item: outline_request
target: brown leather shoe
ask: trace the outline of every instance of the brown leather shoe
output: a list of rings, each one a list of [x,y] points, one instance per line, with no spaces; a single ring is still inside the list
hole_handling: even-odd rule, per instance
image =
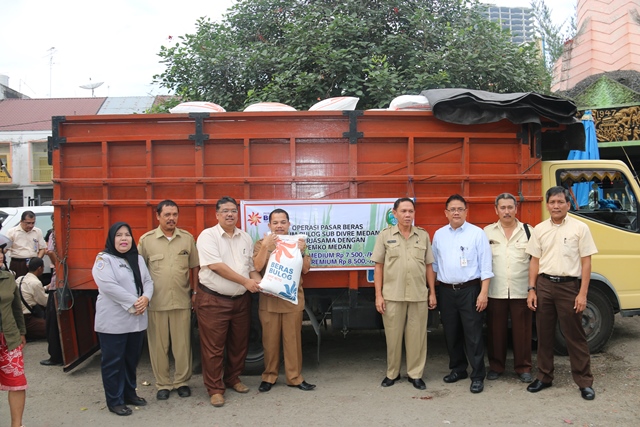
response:
[[[221,407],[225,404],[225,400],[222,394],[213,394],[210,399],[211,405],[215,407]]]
[[[249,392],[250,388],[245,385],[241,382],[239,382],[232,386],[232,387],[236,392],[241,393],[245,393]]]

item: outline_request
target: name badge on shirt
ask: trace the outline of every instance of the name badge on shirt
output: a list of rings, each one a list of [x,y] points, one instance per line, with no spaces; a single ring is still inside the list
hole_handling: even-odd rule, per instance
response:
[[[460,266],[462,267],[466,267],[467,265],[467,259],[465,257],[461,257],[460,260]]]

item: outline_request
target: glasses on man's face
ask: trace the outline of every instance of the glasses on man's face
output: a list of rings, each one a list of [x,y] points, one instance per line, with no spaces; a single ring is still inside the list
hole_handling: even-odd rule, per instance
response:
[[[238,212],[238,210],[236,209],[225,209],[218,211],[218,212],[225,215],[230,213],[233,214],[237,214]]]
[[[450,208],[446,210],[448,211],[448,212],[453,214],[454,213],[461,213],[467,210],[465,209],[467,208]]]

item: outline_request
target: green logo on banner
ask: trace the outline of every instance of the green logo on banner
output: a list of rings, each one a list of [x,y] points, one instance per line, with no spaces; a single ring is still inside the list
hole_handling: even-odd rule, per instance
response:
[[[392,209],[388,209],[386,215],[386,220],[387,224],[392,225],[390,226],[397,225],[397,220],[393,214],[393,210]]]

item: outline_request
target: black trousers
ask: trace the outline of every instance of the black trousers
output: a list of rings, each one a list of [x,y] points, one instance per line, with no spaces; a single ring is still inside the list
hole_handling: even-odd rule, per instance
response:
[[[143,340],[143,332],[130,332],[132,333],[117,334],[97,333],[102,351],[101,366],[103,384],[106,398],[107,405],[111,407],[119,405],[123,405],[126,398],[132,398],[136,396],[136,369],[141,355]]]
[[[46,322],[45,331],[48,344],[48,351],[51,361],[57,363],[63,363],[62,349],[60,341],[58,322],[55,301],[55,291],[49,291],[45,319]]]
[[[479,284],[458,290],[451,289],[443,286],[439,286],[439,300],[438,300],[448,353],[450,358],[449,365],[450,370],[456,372],[466,371],[470,363],[472,371],[470,376],[471,380],[484,380],[486,374],[484,361],[485,349],[482,333],[483,323],[483,313],[476,311],[476,301],[481,289]]]

